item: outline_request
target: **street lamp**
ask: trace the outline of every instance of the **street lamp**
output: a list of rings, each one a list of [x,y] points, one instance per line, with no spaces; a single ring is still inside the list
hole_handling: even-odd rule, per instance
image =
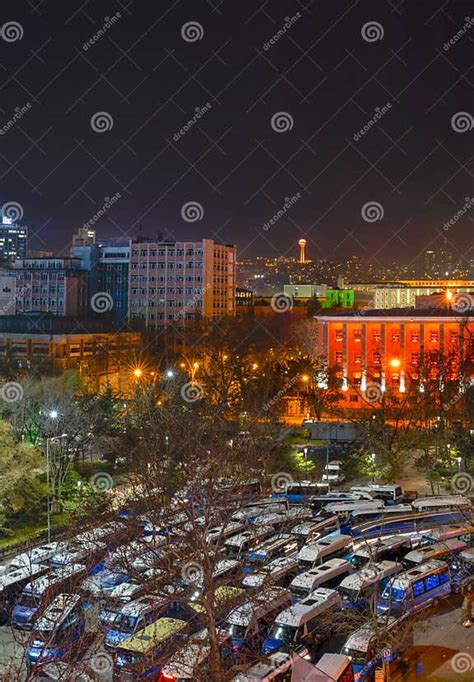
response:
[[[394,358],[390,360],[390,366],[393,368],[399,368],[401,364],[401,362],[398,358]]]
[[[133,376],[137,379],[138,379],[142,376],[143,372],[141,368],[138,367],[133,370]]]
[[[307,469],[308,451],[308,447],[304,447],[303,449],[305,464],[305,474],[306,480],[308,475],[307,473]]]
[[[174,373],[173,370],[170,369],[166,371],[166,377],[170,379],[174,377]]]
[[[51,437],[46,437],[46,479],[48,492],[47,497],[47,536],[48,544],[51,540],[51,507],[50,484],[50,443],[61,439],[68,436],[66,434],[62,434],[61,436]],[[58,415],[57,411],[53,410],[50,412],[50,416],[52,419],[56,419]],[[54,489],[53,491],[53,502],[54,500]],[[53,416],[54,413],[57,416]]]
[[[376,459],[376,455],[375,453],[371,453],[372,464],[374,468],[375,466]],[[375,469],[373,469],[373,474],[372,481],[374,484],[375,480]]]
[[[54,420],[58,418],[59,414],[57,410],[54,409],[49,412],[49,417]]]
[[[456,460],[458,467],[458,473],[460,473],[461,469],[462,457],[458,456],[457,458],[456,456]]]

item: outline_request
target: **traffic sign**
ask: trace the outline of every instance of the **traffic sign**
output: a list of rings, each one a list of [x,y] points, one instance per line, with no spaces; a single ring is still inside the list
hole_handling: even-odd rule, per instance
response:
[[[387,662],[392,661],[394,656],[392,647],[388,646],[387,646],[383,648],[382,653],[382,658],[384,662]]]

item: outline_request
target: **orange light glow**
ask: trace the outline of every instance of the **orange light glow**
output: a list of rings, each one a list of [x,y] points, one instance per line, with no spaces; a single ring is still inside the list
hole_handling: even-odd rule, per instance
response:
[[[135,368],[133,371],[133,375],[135,378],[139,378],[141,377],[143,373],[142,369],[138,368]]]
[[[399,359],[398,358],[394,358],[390,360],[390,366],[394,368],[396,368],[400,367],[401,363]]]

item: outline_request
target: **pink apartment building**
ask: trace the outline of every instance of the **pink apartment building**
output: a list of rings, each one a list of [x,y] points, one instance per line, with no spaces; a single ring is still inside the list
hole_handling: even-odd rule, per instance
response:
[[[198,242],[147,242],[131,242],[130,249],[129,294],[129,319],[143,319],[147,327],[159,329],[167,325],[189,322],[199,317],[204,317],[214,319],[235,314],[236,272],[236,246],[219,244],[210,239],[204,239]]]

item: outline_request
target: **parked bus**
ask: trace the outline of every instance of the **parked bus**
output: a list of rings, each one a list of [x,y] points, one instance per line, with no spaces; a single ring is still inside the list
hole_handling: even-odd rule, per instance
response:
[[[365,666],[375,659],[379,657],[382,648],[386,641],[387,633],[393,628],[396,621],[396,617],[378,616],[376,629],[372,620],[370,620],[365,623],[349,636],[342,648],[342,652],[351,659],[354,674],[361,673]]]
[[[348,576],[342,580],[337,589],[341,596],[343,608],[361,610],[369,605],[372,599],[377,598],[382,592],[389,579],[398,573],[403,569],[400,563],[386,560],[371,564]]]
[[[274,529],[270,526],[259,526],[255,525],[248,530],[227,539],[224,544],[228,556],[239,558],[243,553],[248,551],[257,545],[266,538],[275,533]]]
[[[102,625],[106,626],[112,622],[118,613],[125,604],[141,596],[146,592],[152,592],[155,585],[162,583],[161,579],[165,575],[163,570],[156,568],[152,568],[142,574],[142,580],[133,579],[126,583],[122,583],[114,588],[107,597],[100,611],[100,620]]]
[[[63,568],[52,570],[28,583],[24,588],[13,610],[11,621],[12,626],[21,629],[28,630],[32,628],[36,612],[43,603],[65,589],[73,587],[76,580],[86,574],[86,567],[81,564],[72,564]]]
[[[366,492],[370,494],[373,499],[379,499],[384,501],[388,505],[398,504],[406,499],[404,490],[399,485],[389,484],[369,484],[365,486],[351,486],[350,491],[355,493],[362,492]]]
[[[257,572],[246,574],[242,582],[242,586],[246,588],[256,588],[260,587],[266,583],[284,587],[288,587],[298,571],[298,563],[295,555],[290,557],[279,557],[269,562],[266,566],[261,567]]]
[[[243,522],[239,521],[231,521],[226,524],[221,526],[215,526],[208,531],[206,539],[207,543],[212,547],[216,547],[220,544],[224,543],[226,539],[241,533],[245,530],[245,526]]]
[[[275,496],[283,496],[288,500],[290,504],[304,504],[311,501],[312,497],[321,495],[321,491],[323,488],[327,488],[327,484],[321,486],[320,484],[309,481],[303,481],[299,482],[292,482],[286,485],[284,493],[275,493]]]
[[[193,682],[197,679],[204,679],[204,675],[208,672],[208,664],[210,652],[210,645],[208,642],[208,633],[205,628],[192,636],[186,644],[174,654],[169,659],[163,666],[158,682]]]
[[[52,542],[47,544],[32,548],[22,553],[17,555],[10,560],[8,567],[6,570],[7,573],[14,571],[18,569],[27,568],[34,564],[47,563],[52,556],[59,551],[66,548],[66,543]]]
[[[333,515],[320,520],[306,521],[295,526],[291,531],[291,535],[296,537],[299,550],[305,544],[310,544],[331,533],[338,532],[340,528],[338,515]]]
[[[382,614],[388,612],[399,614],[416,611],[421,608],[428,606],[451,593],[451,578],[448,566],[445,562],[435,560],[412,568],[392,578],[385,587],[377,605],[377,612]]]
[[[47,608],[35,624],[33,628],[31,641],[27,648],[27,660],[30,667],[40,665],[45,662],[57,661],[63,659],[70,654],[78,644],[85,629],[85,621],[78,594],[59,594]]]
[[[404,556],[411,548],[411,540],[402,536],[392,536],[381,539],[369,544],[365,543],[355,550],[351,561],[356,568],[360,568],[364,565],[370,562],[374,562],[384,560],[396,560]]]
[[[270,624],[281,611],[291,605],[291,596],[288,590],[277,587],[271,587],[257,594],[251,599],[233,609],[227,616],[220,629],[221,635],[229,638],[229,644],[233,653],[233,657],[245,655],[246,652],[256,653],[261,641],[265,638]]]
[[[451,539],[455,539],[465,542],[468,546],[472,546],[474,543],[474,525],[467,523],[469,524],[457,524],[440,526],[440,527],[427,530],[423,535],[420,544],[422,545],[439,542]]]
[[[31,564],[28,566],[24,566],[8,573],[0,577],[0,626],[8,622],[15,604],[26,585],[46,572],[47,567],[39,564]]]
[[[463,511],[470,512],[472,507],[469,498],[461,495],[452,495],[450,496],[434,496],[415,499],[412,503],[411,502],[413,510],[420,512],[429,511],[429,512],[440,511]]]
[[[358,492],[333,492],[325,494],[321,494],[311,497],[309,502],[314,512],[317,513],[321,511],[326,505],[333,503],[348,501],[348,502],[355,501],[372,501],[372,497],[369,492],[360,491]]]
[[[56,553],[50,558],[49,563],[52,568],[57,568],[66,567],[72,564],[82,564],[92,568],[91,573],[97,567],[98,563],[104,556],[108,546],[102,541],[92,542],[85,541],[81,543],[72,543],[63,549]]]
[[[352,572],[353,568],[351,562],[344,559],[333,558],[320,565],[315,567],[296,576],[291,583],[289,587],[291,593],[295,601],[306,598],[316,589],[320,587],[328,588],[332,588],[339,585],[340,581]]]
[[[296,556],[298,549],[296,538],[289,534],[277,534],[272,537],[266,539],[261,543],[254,546],[245,553],[242,560],[244,572],[249,572],[254,569],[259,567],[278,557],[287,557]]]
[[[148,625],[133,636],[123,641],[117,646],[113,666],[113,682],[122,682],[127,680],[158,679],[162,667],[171,656],[185,643],[189,624],[182,620],[163,617]]]
[[[119,643],[132,636],[138,631],[143,629],[149,624],[155,622],[160,616],[169,615],[171,609],[169,601],[146,595],[130,602],[122,607],[108,628],[106,629],[104,642],[107,649],[113,650],[117,647]]]
[[[353,543],[352,537],[347,535],[338,534],[323,538],[313,544],[304,546],[298,553],[298,563],[301,568],[307,570],[316,566],[331,558],[346,557],[350,557],[352,549]]]
[[[469,547],[466,543],[456,539],[450,539],[444,541],[419,547],[415,550],[411,551],[403,558],[402,562],[405,568],[409,568],[420,565],[434,559],[447,561],[448,562],[456,555]]]
[[[328,637],[332,633],[331,618],[323,615],[330,611],[333,619],[334,612],[341,609],[341,598],[337,591],[324,588],[318,588],[305,598],[278,614],[262,646],[262,654],[266,655],[281,649],[290,652],[296,647],[303,645],[308,646],[313,646],[316,639],[321,640]]]

